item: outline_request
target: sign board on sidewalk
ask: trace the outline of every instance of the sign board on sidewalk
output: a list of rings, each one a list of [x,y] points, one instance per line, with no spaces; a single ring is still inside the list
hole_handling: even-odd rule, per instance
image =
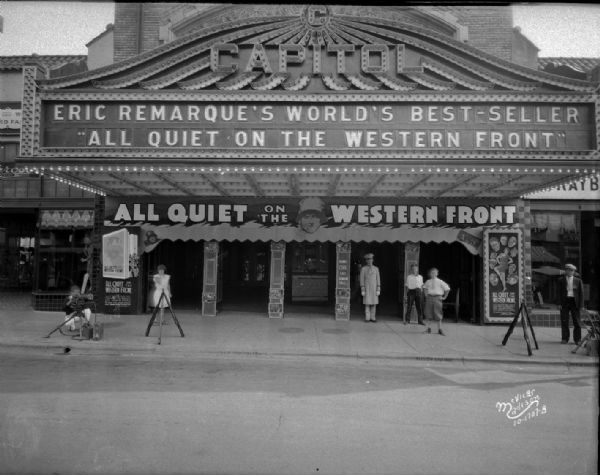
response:
[[[522,234],[520,229],[516,228],[485,229],[484,234],[483,254],[484,262],[484,323],[509,322],[517,312],[523,296],[523,263]]]

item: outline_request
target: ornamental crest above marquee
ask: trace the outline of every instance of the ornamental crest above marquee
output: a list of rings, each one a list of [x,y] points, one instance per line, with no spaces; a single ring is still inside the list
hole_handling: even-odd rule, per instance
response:
[[[213,91],[239,91],[243,90],[320,92],[325,91],[398,91],[408,93],[412,91],[508,91],[541,92],[564,91],[593,92],[596,86],[590,82],[562,77],[527,68],[495,57],[445,35],[409,23],[342,13],[335,14],[326,5],[307,5],[300,14],[237,19],[195,31],[160,47],[124,61],[88,72],[65,77],[37,81],[44,90],[78,88],[115,90],[122,89]]]

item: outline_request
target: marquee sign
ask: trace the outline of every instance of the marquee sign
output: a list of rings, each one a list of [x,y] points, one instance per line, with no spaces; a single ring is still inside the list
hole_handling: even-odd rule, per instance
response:
[[[600,200],[600,185],[599,187],[600,175],[586,177],[580,180],[552,187],[548,190],[532,193],[526,196],[527,199],[537,200],[538,199],[550,199],[573,200]]]
[[[161,224],[182,224],[187,226],[198,224],[240,226],[249,223],[257,223],[265,227],[297,225],[310,234],[320,227],[341,227],[353,224],[370,227],[377,226],[397,227],[402,225],[423,226],[445,226],[468,227],[487,225],[509,225],[517,222],[517,207],[513,204],[469,204],[465,203],[432,205],[373,199],[367,202],[355,199],[309,197],[300,199],[281,198],[269,199],[250,198],[194,200],[132,198],[126,201],[118,198],[106,198],[105,225],[117,224],[128,225],[148,223]]]
[[[304,198],[226,198],[190,199],[186,198],[106,197],[104,224],[108,228],[140,227],[142,232],[143,252],[149,252],[163,240],[222,240],[335,242],[340,241],[459,242],[474,254],[480,253],[482,229],[489,227],[518,225],[517,205],[509,201],[487,204],[452,201],[439,205],[389,199],[327,198],[308,197]]]
[[[187,151],[224,151],[237,152],[250,150],[329,151],[408,151],[442,150],[461,151],[581,151],[594,149],[594,113],[590,104],[528,104],[524,105],[485,103],[374,103],[366,105],[358,103],[297,102],[284,104],[257,102],[237,103],[202,101],[175,102],[167,101],[44,101],[42,105],[43,117],[41,151],[79,149],[90,151],[113,152],[142,149],[151,153]]]

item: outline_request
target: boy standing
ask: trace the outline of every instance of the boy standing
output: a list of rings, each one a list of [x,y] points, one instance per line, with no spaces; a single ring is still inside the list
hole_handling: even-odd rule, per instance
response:
[[[405,323],[410,323],[411,314],[413,303],[414,303],[417,312],[418,324],[425,325],[423,321],[423,314],[421,302],[422,296],[423,279],[418,270],[418,265],[414,264],[410,265],[411,273],[406,278],[405,286],[407,290],[407,306],[406,310]]]
[[[423,287],[426,299],[425,304],[425,313],[427,320],[427,328],[426,333],[431,333],[430,321],[433,319],[437,321],[438,325],[438,333],[441,335],[445,335],[441,327],[441,322],[443,318],[443,302],[448,296],[450,289],[449,285],[442,280],[438,278],[438,268],[432,268],[429,272],[429,279],[424,283]]]

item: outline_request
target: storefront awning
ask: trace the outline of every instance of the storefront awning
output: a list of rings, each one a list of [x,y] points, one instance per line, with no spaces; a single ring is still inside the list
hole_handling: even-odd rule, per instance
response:
[[[331,228],[321,227],[312,234],[308,234],[295,226],[280,226],[271,228],[252,223],[248,223],[242,226],[234,227],[227,225],[218,225],[198,224],[190,226],[178,225],[159,225],[145,224],[141,226],[141,234],[143,238],[141,245],[142,252],[151,252],[162,240],[179,241],[249,241],[253,242],[260,241],[266,242],[275,241],[291,242],[295,241],[314,242],[335,242],[339,241],[356,242],[433,242],[437,243],[444,242],[451,243],[460,241],[471,254],[478,255],[481,251],[482,227],[465,229],[449,227],[414,227],[409,225],[395,228],[388,226],[370,228],[356,225],[352,225],[342,230]]]
[[[41,210],[40,225],[41,229],[90,229],[93,227],[94,219],[94,211],[88,210]]]
[[[532,246],[531,251],[532,262],[537,263],[560,263],[560,259],[549,252],[545,248],[541,246]]]

